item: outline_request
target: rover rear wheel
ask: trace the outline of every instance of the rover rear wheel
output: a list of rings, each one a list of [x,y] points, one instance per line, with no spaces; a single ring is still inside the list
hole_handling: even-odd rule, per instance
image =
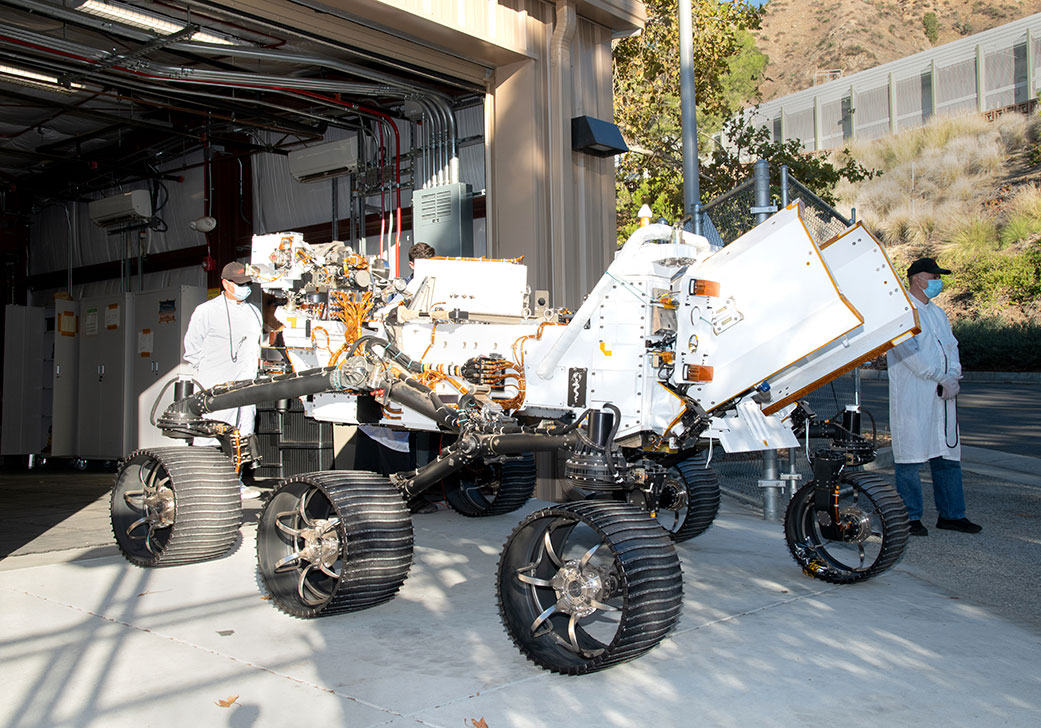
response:
[[[275,489],[261,513],[257,538],[258,568],[267,591],[277,608],[296,617],[308,618],[364,609],[392,599],[406,578],[412,560],[413,532],[409,512],[400,494],[384,476],[362,471],[347,472],[317,472],[292,476]]]
[[[207,560],[224,554],[236,541],[241,520],[241,504],[238,478],[229,459],[213,448],[169,447],[137,450],[119,464],[110,501],[111,524],[117,544],[126,559],[139,566],[169,566]]]
[[[507,540],[498,565],[497,588],[500,616],[514,644],[529,660],[550,671],[568,674],[587,674],[640,656],[660,643],[677,622],[682,600],[682,573],[674,546],[660,526],[641,508],[621,502],[593,500],[563,504],[537,511],[524,519]]]

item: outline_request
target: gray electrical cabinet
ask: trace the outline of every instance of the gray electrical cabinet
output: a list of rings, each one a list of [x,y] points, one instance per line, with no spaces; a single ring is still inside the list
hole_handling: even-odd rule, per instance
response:
[[[134,294],[134,330],[131,338],[132,352],[132,395],[127,409],[135,424],[133,448],[152,447],[165,447],[188,443],[163,436],[160,430],[151,423],[153,407],[157,418],[173,402],[174,386],[170,382],[176,379],[181,371],[184,339],[190,317],[197,306],[206,300],[206,289],[200,287],[179,286]]]
[[[132,348],[130,342],[134,327],[134,302],[131,294],[114,294],[83,299],[80,304],[80,338],[78,392],[78,456],[84,459],[121,459],[132,449],[134,417],[128,416],[127,405],[131,396],[132,372],[130,358]]]
[[[43,308],[7,304],[5,311],[2,429],[0,433],[0,455],[35,455],[44,452],[48,441],[50,380],[45,381],[45,374],[49,377],[49,350],[44,352],[46,334],[45,313]]]
[[[413,191],[413,243],[423,242],[433,246],[438,256],[451,257],[473,257],[473,197],[471,185],[464,183],[453,183]],[[407,256],[404,261],[407,271]]]
[[[76,457],[78,453],[78,436],[79,346],[81,334],[79,327],[79,303],[71,300],[57,299],[55,303],[53,388],[53,402],[51,426],[51,455],[57,457]]]

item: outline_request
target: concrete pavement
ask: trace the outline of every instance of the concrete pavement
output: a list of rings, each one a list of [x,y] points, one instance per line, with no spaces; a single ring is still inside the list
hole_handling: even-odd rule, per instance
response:
[[[183,567],[146,570],[129,566],[100,533],[101,547],[40,552],[47,539],[31,540],[0,564],[0,660],[4,675],[0,726],[254,726],[314,723],[337,726],[468,726],[483,718],[489,727],[578,725],[735,726],[817,726],[840,718],[843,725],[1034,726],[1041,723],[1041,620],[1036,606],[1021,620],[984,586],[969,594],[964,582],[1024,584],[1037,581],[1036,570],[1023,572],[1020,557],[1036,566],[1041,535],[1039,490],[1002,480],[1007,499],[990,499],[1000,514],[984,513],[983,475],[966,477],[970,509],[987,526],[982,538],[940,531],[912,541],[904,560],[888,573],[862,584],[836,587],[803,576],[788,554],[780,527],[728,498],[716,523],[707,533],[678,547],[684,571],[684,609],[678,628],[658,649],[631,663],[590,676],[563,678],[533,667],[516,651],[501,628],[495,602],[494,571],[502,543],[532,503],[518,513],[490,519],[467,519],[446,511],[415,517],[416,553],[411,575],[394,601],[363,612],[309,622],[286,617],[259,595],[255,571],[255,508],[248,511],[240,545],[222,559]],[[1018,539],[1036,550],[1002,560],[1001,550]],[[1001,504],[1023,513],[1022,524],[996,524],[1010,518]],[[107,509],[104,494],[90,508]]]

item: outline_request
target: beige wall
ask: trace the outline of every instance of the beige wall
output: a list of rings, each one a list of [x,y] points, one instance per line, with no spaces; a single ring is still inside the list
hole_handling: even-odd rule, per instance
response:
[[[606,267],[615,249],[615,203],[613,158],[599,158],[571,151],[570,119],[583,114],[613,121],[610,43],[613,34],[630,34],[642,26],[646,14],[642,3],[634,0],[389,0],[339,0],[345,8],[428,41],[470,61],[487,66],[486,135],[488,196],[487,221],[489,255],[500,257],[525,256],[531,288],[550,290],[551,305],[576,308]]]
[[[530,0],[516,3],[526,16],[529,60],[497,67],[490,79],[487,104],[488,164],[488,225],[490,254],[504,257],[525,256],[532,288],[550,290],[552,305],[576,308],[606,267],[616,244],[613,158],[599,158],[570,150],[570,119],[584,114],[608,121],[613,120],[610,48],[612,29],[581,15],[581,4],[576,4],[572,31],[566,44],[557,43],[558,66],[553,63],[555,30],[568,21],[553,4]]]

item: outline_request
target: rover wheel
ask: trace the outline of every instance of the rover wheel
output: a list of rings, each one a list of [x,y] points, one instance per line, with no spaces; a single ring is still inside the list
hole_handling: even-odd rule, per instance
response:
[[[257,537],[258,568],[268,593],[278,609],[296,617],[308,618],[364,609],[392,599],[406,578],[412,560],[413,534],[409,512],[399,492],[382,476],[368,471],[310,473],[292,476],[275,489],[261,513]]]
[[[669,534],[673,541],[682,542],[702,534],[710,527],[718,513],[720,502],[720,490],[718,477],[712,469],[706,467],[707,454],[701,453],[675,465],[669,471],[656,516],[657,521]]]
[[[480,517],[504,514],[518,509],[530,499],[536,483],[535,457],[533,453],[526,453],[519,457],[492,464],[476,463],[465,468],[446,481],[446,499],[453,510],[467,517]]]
[[[802,487],[791,500],[785,515],[785,533],[788,547],[795,560],[809,576],[831,583],[850,583],[867,579],[893,566],[903,554],[908,540],[909,530],[906,508],[897,491],[878,475],[867,473],[855,473],[842,476],[839,510],[843,525],[842,539],[830,539],[824,536],[814,506],[814,486],[812,482]]]
[[[555,506],[535,512],[524,519],[507,540],[498,564],[497,589],[500,616],[513,642],[528,659],[551,672],[584,675],[638,657],[656,646],[676,624],[682,602],[682,574],[675,548],[662,528],[640,508],[622,502],[584,501]]]
[[[236,541],[241,518],[239,482],[231,462],[219,451],[209,448],[169,447],[137,450],[119,464],[110,501],[111,524],[117,544],[123,554],[130,562],[140,566],[169,566],[207,560],[224,554]]]

